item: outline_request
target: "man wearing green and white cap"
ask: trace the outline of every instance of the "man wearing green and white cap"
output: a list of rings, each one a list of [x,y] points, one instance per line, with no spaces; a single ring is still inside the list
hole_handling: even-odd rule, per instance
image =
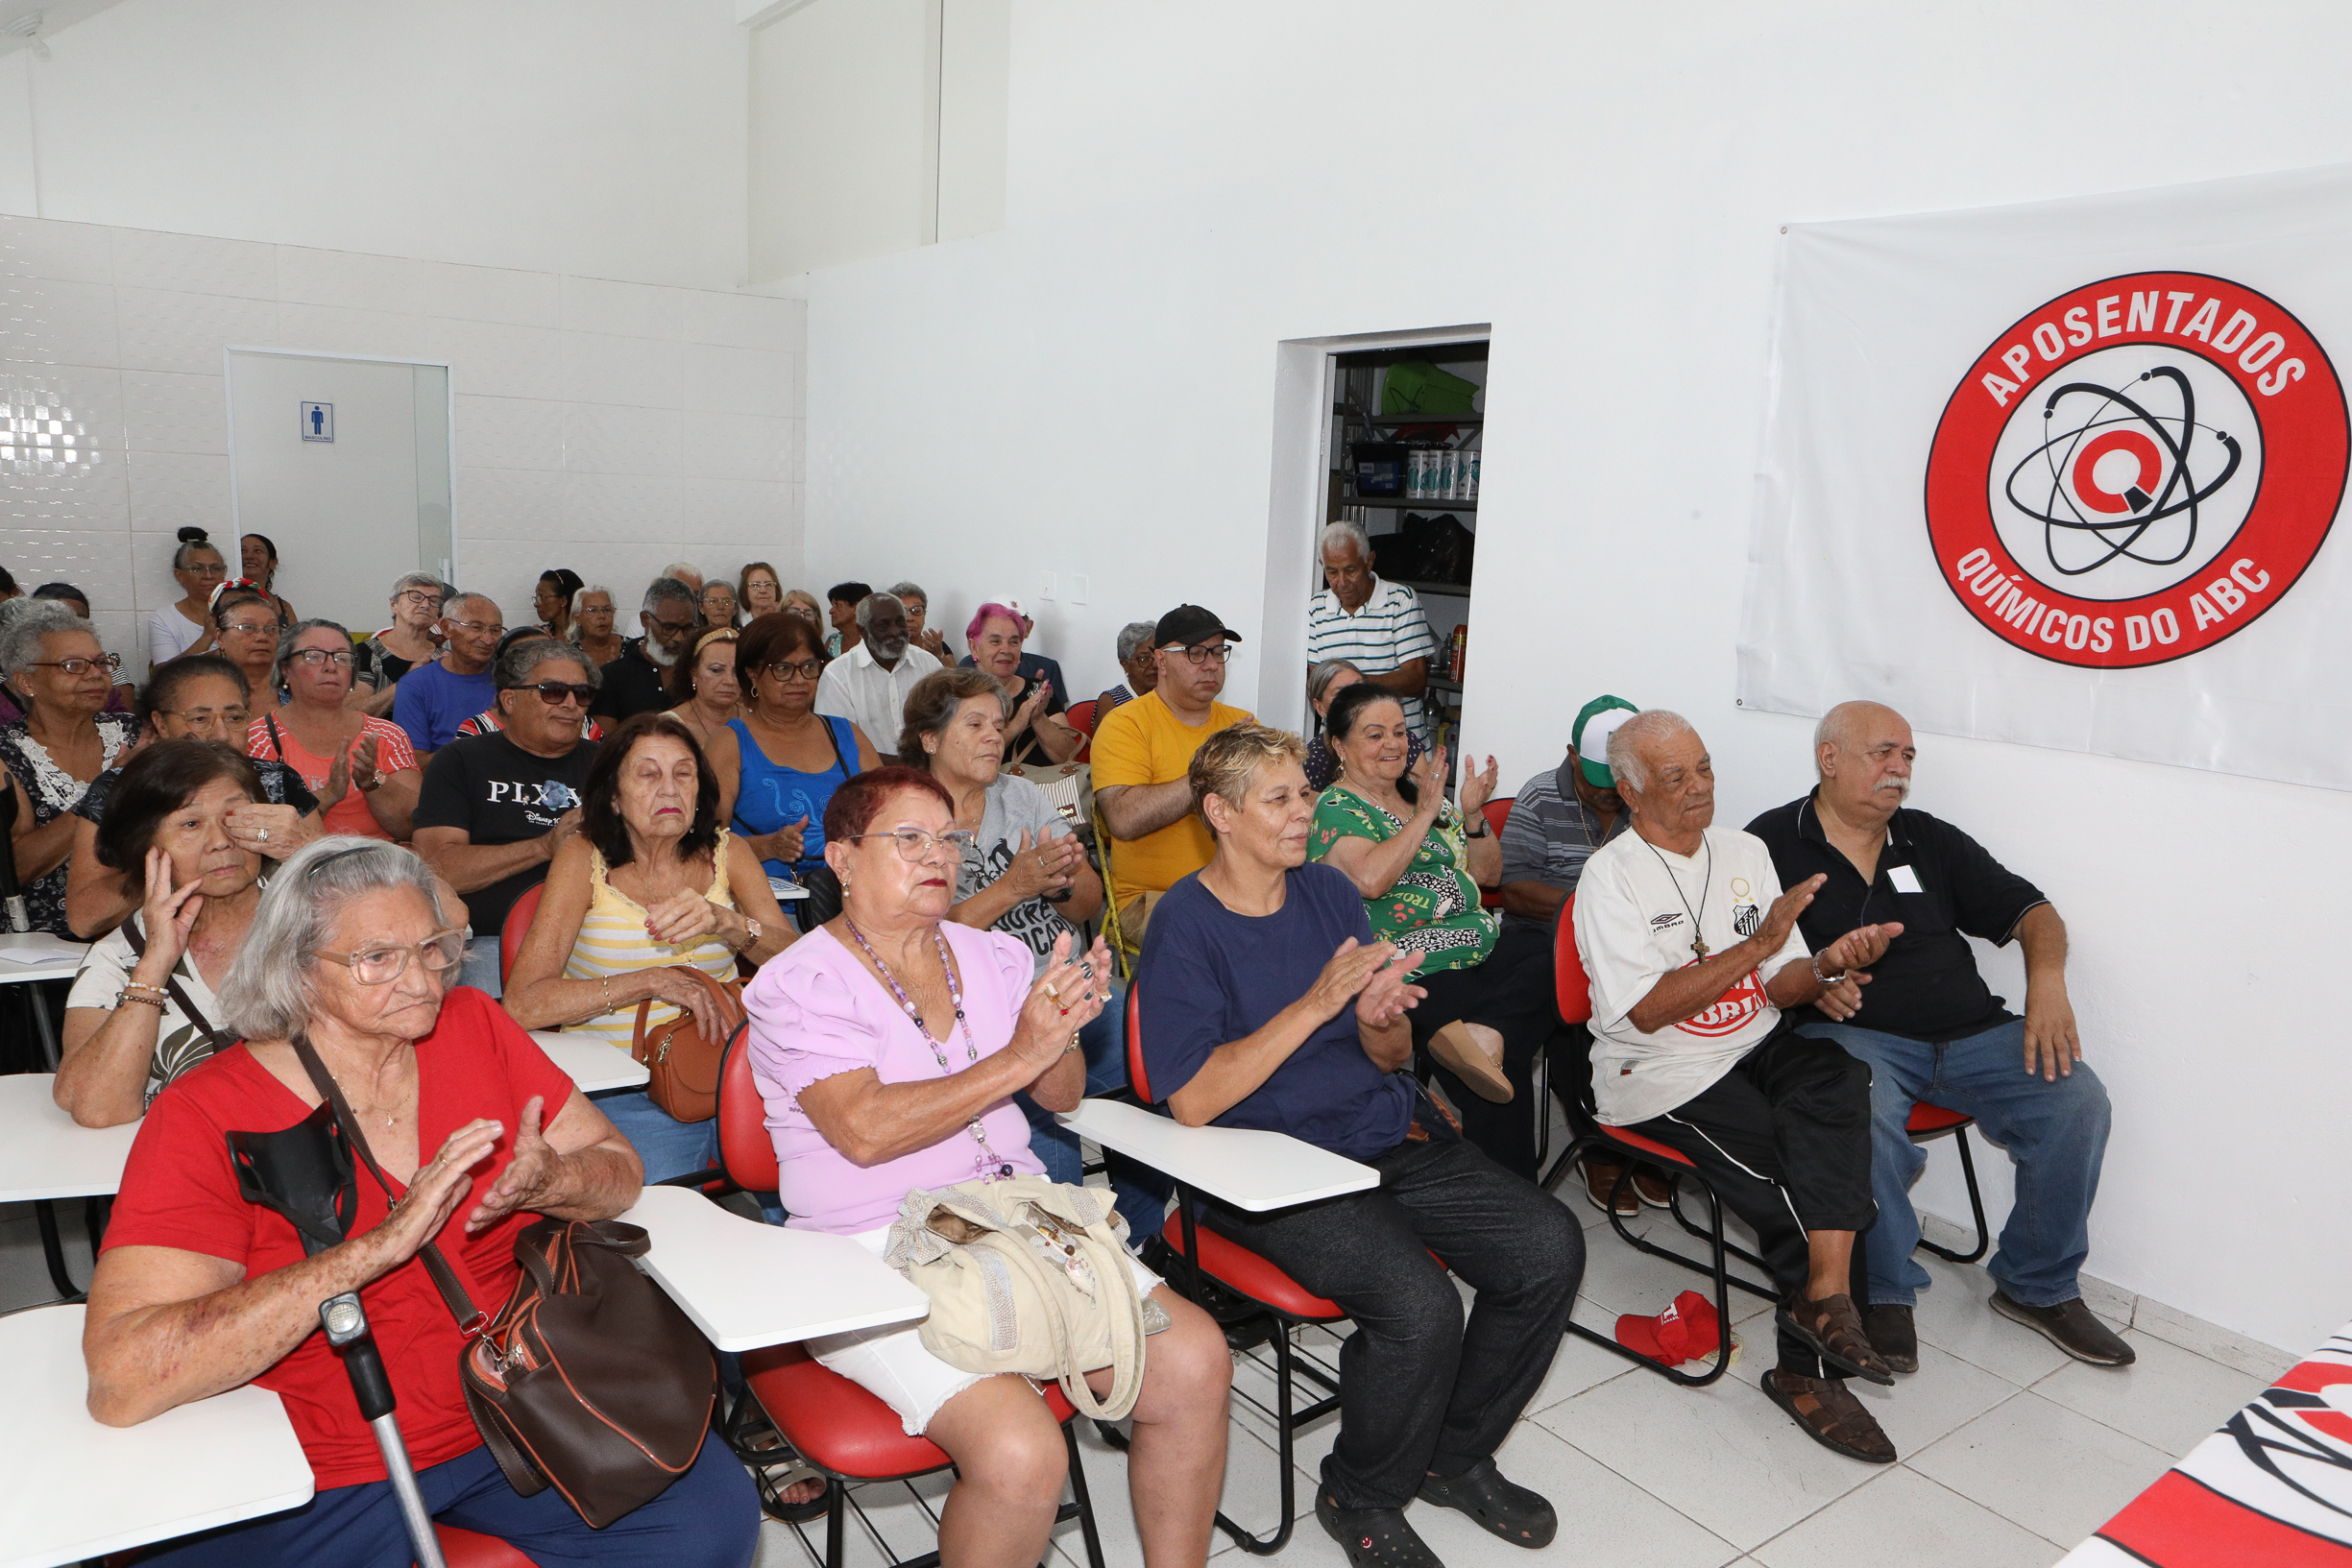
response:
[[[1507,926],[1535,929],[1549,935],[1562,905],[1575,891],[1586,862],[1598,847],[1624,831],[1630,820],[1606,760],[1609,735],[1637,711],[1637,705],[1615,695],[1602,695],[1584,705],[1573,721],[1565,759],[1557,769],[1539,772],[1521,787],[1501,833],[1502,869],[1499,889]],[[1575,1131],[1588,1132],[1592,1125],[1581,1103],[1589,1082],[1588,1035],[1580,1027],[1555,1034],[1551,1078]],[[1670,1197],[1666,1183],[1644,1168],[1617,1201],[1621,1213],[1631,1218],[1643,1200],[1662,1208]],[[1584,1172],[1589,1200],[1606,1211],[1622,1167],[1600,1159],[1589,1159]]]
[[[1576,715],[1565,759],[1557,769],[1536,773],[1519,791],[1501,834],[1502,872],[1499,890],[1508,925],[1548,932],[1561,905],[1574,892],[1585,863],[1594,850],[1627,826],[1628,817],[1606,760],[1608,736],[1638,709],[1621,697],[1603,695],[1587,704]]]

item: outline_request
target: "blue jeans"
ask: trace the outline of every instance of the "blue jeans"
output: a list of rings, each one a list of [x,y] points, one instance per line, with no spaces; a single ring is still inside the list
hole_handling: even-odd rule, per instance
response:
[[[1101,1014],[1080,1031],[1079,1038],[1086,1068],[1085,1092],[1089,1097],[1125,1088],[1128,1084],[1125,1037],[1128,984],[1114,977],[1110,983],[1112,999]],[[1111,1155],[1111,1176],[1115,1209],[1126,1218],[1131,1245],[1162,1230],[1174,1184],[1165,1177]],[[1031,1146],[1053,1181],[1074,1185],[1083,1185],[1083,1160],[1079,1138],[1056,1122],[1055,1116],[1023,1093],[1014,1097],[1031,1128]]]
[[[2099,1078],[2080,1061],[2052,1083],[2024,1070],[2024,1022],[2006,1022],[1971,1036],[1936,1044],[1826,1021],[1800,1025],[1799,1033],[1831,1039],[1872,1068],[1873,1186],[1879,1218],[1868,1238],[1870,1304],[1910,1306],[1931,1278],[1913,1255],[1921,1228],[1907,1191],[1926,1166],[1927,1150],[1911,1142],[1904,1128],[1914,1100],[1923,1100],[1974,1117],[1987,1139],[2009,1151],[2015,1162],[2015,1202],[1987,1267],[2009,1297],[2028,1307],[2052,1307],[2079,1297],[2078,1272],[2088,1253],[2087,1218],[2096,1197],[2112,1118],[2109,1098]]]
[[[717,1158],[717,1120],[690,1123],[677,1121],[652,1102],[644,1091],[594,1097],[594,1102],[639,1152],[644,1167],[644,1180],[648,1185],[707,1168]]]
[[[707,1437],[694,1465],[654,1500],[598,1531],[588,1526],[551,1486],[526,1499],[516,1494],[484,1446],[417,1473],[424,1506],[440,1523],[505,1540],[546,1568],[747,1568],[753,1558],[762,1515],[749,1475],[722,1441]],[[302,1508],[203,1536],[183,1548],[165,1547],[147,1561],[184,1568],[407,1568],[412,1561],[409,1542],[389,1481],[323,1489]]]

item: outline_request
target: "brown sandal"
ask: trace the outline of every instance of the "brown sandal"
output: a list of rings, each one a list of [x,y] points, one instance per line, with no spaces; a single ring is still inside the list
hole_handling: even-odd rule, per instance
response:
[[[1880,1386],[1893,1387],[1895,1375],[1874,1347],[1850,1296],[1837,1294],[1816,1300],[1800,1299],[1778,1310],[1777,1324],[1801,1339],[1829,1365]]]
[[[1763,1373],[1760,1386],[1770,1400],[1784,1411],[1818,1443],[1847,1457],[1874,1464],[1895,1463],[1898,1453],[1875,1418],[1840,1380],[1807,1378],[1776,1370]],[[1795,1387],[1784,1389],[1781,1385],[1783,1378]]]

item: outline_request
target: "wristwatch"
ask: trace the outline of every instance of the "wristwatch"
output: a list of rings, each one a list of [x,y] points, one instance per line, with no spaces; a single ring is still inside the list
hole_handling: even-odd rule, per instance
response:
[[[755,918],[744,916],[747,934],[743,949],[758,945],[762,937],[763,928]]]

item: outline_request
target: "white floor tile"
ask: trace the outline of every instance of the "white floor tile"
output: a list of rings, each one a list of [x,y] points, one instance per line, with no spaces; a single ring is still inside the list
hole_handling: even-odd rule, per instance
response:
[[[1858,1379],[1848,1379],[1848,1386],[1881,1425],[1900,1455],[1907,1459],[2019,1393],[2014,1385],[1931,1346],[1922,1344],[1920,1372],[1899,1376],[1893,1387],[1876,1386]]]
[[[1911,1468],[2055,1544],[2079,1542],[2159,1476],[2171,1461],[2166,1453],[2028,1390],[2021,1393],[1905,1461]]]
[[[2029,1386],[2071,1361],[2068,1356],[2039,1334],[1994,1314],[1986,1304],[1996,1286],[1982,1266],[1956,1265],[1922,1252],[1918,1256],[1933,1277],[1932,1287],[1919,1294],[1914,1319],[1920,1339],[2020,1386]]]
[[[1702,1390],[1674,1387],[1645,1373],[1612,1380],[1540,1413],[1538,1421],[1588,1455],[1744,1551],[1756,1547],[1873,1477],[1874,1467],[1831,1453],[1818,1445],[1764,1396],[1758,1385],[1764,1363],[1760,1350],[1719,1383]]]
[[[2054,1545],[1928,1479],[1900,1465],[1854,1491],[1756,1551],[1752,1559],[1767,1568],[2047,1568],[2062,1554]]]
[[[1080,1444],[1106,1568],[1140,1568],[1143,1559],[1129,1498],[1128,1456],[1104,1443],[1089,1421],[1080,1426]],[[1280,1517],[1276,1455],[1237,1424],[1229,1430],[1224,1481],[1220,1508],[1245,1529],[1262,1535],[1273,1532]],[[1085,1568],[1084,1545],[1078,1526],[1075,1521],[1059,1528],[1055,1540],[1071,1564]],[[1302,1518],[1312,1511],[1311,1483],[1301,1479],[1296,1489],[1296,1508]],[[1221,1530],[1212,1535],[1212,1552],[1232,1542]],[[1311,1521],[1302,1528],[1315,1530]]]
[[[2269,1384],[2267,1379],[2230,1368],[2146,1335],[2128,1330],[2123,1336],[2139,1355],[2136,1364],[2120,1368],[2100,1367],[2071,1361],[2033,1387],[2041,1395],[2180,1458]]]
[[[1718,1568],[1736,1555],[1738,1549],[1537,1425],[1523,1422],[1495,1456],[1502,1474],[1550,1499],[1562,1519],[1561,1534],[1549,1547],[1532,1554],[1510,1550],[1463,1513],[1418,1502],[1409,1512],[1412,1523],[1441,1559],[1459,1568],[1508,1561],[1608,1564],[1612,1568]],[[1310,1522],[1301,1530],[1321,1530]]]

